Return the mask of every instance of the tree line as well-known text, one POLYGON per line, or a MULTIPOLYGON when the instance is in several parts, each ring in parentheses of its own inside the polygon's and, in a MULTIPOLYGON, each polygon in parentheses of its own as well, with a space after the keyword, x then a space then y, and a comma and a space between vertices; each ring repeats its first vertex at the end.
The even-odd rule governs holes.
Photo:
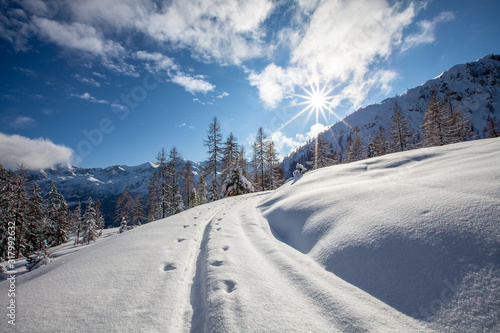
MULTIPOLYGON (((391 153, 405 151, 422 147, 439 146, 473 139, 473 129, 466 113, 459 108, 453 106, 449 97, 447 102, 433 93, 430 98, 424 114, 424 120, 419 133, 415 133, 410 124, 409 119, 403 112, 401 108, 396 102, 393 107, 393 111, 390 121, 388 133, 383 127, 379 127, 378 131, 369 135, 367 146, 365 145, 357 127, 352 128, 353 135, 347 136, 343 153, 340 149, 335 150, 332 144, 325 139, 322 135, 318 135, 316 139, 310 146, 306 159, 306 165, 311 169, 320 168, 342 163, 347 163, 391 153)), ((484 130, 488 132, 488 137, 496 137, 500 136, 498 123, 492 118, 488 118, 487 125, 484 130)), ((299 161, 295 160, 290 164, 294 167, 299 161)))
POLYGON ((58 192, 54 182, 44 197, 35 181, 29 189, 26 185, 27 181, 26 173, 22 167, 17 172, 4 168, 0 163, 0 260, 8 260, 30 255, 39 252, 46 253, 48 248, 67 242, 71 233, 76 233, 75 244, 87 244, 95 240, 101 235, 104 222, 100 207, 100 203, 94 204, 90 197, 83 212, 80 202, 73 211, 69 209, 64 197, 58 192))
POLYGON ((244 146, 239 144, 235 135, 230 132, 224 141, 219 120, 215 116, 209 125, 206 138, 203 143, 207 150, 207 159, 205 163, 197 165, 198 177, 195 181, 192 162, 184 160, 178 149, 174 146, 167 152, 163 147, 157 155, 154 173, 150 181, 146 208, 139 196, 135 196, 126 191, 120 195, 116 208, 116 221, 128 221, 132 223, 143 221, 153 221, 174 215, 185 210, 208 202, 212 202, 228 196, 232 196, 259 191, 277 189, 283 182, 283 174, 274 142, 267 137, 262 128, 258 129, 255 141, 252 147, 252 156, 250 161, 246 156, 244 146))

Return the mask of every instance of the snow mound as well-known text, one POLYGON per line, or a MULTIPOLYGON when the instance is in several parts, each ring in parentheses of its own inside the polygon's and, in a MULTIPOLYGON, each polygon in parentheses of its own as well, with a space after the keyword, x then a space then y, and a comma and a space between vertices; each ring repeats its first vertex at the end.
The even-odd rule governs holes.
POLYGON ((398 153, 306 173, 298 182, 287 183, 263 201, 260 207, 276 238, 314 259, 326 269, 403 313, 412 317, 434 323, 438 329, 443 326, 463 331, 500 331, 500 171, 500 139, 490 139, 398 153))

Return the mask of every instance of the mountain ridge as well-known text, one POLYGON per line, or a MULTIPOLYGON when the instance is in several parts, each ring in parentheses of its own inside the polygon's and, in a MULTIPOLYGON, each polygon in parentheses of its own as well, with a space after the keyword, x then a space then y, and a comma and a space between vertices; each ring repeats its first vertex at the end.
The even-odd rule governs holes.
MULTIPOLYGON (((422 85, 408 89, 403 94, 388 98, 379 103, 366 106, 357 110, 331 126, 320 135, 333 145, 334 150, 344 152, 346 138, 354 133, 353 128, 358 127, 365 144, 368 144, 369 135, 373 135, 382 126, 388 134, 390 121, 395 101, 399 105, 409 121, 410 126, 416 133, 420 133, 420 127, 423 123, 423 118, 428 101, 434 91, 440 99, 450 100, 454 108, 459 108, 466 112, 470 119, 474 130, 473 139, 482 139, 488 134, 483 131, 489 116, 498 120, 500 105, 500 55, 490 54, 475 61, 453 66, 433 79, 426 81, 422 85)), ((290 175, 295 168, 296 163, 304 164, 310 157, 309 148, 313 141, 297 148, 283 158, 283 167, 286 175, 290 175)))

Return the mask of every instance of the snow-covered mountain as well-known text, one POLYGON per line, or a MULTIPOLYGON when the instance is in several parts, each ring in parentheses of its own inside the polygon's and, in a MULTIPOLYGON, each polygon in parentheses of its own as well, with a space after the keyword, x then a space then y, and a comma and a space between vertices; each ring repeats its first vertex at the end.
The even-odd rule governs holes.
MULTIPOLYGON (((489 55, 471 63, 456 65, 435 78, 426 82, 420 86, 406 91, 402 95, 387 99, 378 104, 370 105, 360 109, 333 125, 321 135, 327 140, 332 143, 335 150, 344 151, 347 136, 353 133, 352 128, 358 127, 366 145, 369 135, 378 131, 381 125, 388 133, 390 121, 396 101, 407 116, 410 124, 415 132, 419 133, 430 96, 434 92, 441 98, 445 100, 451 99, 452 106, 457 109, 461 109, 469 115, 474 131, 473 138, 484 138, 487 133, 483 131, 489 118, 500 119, 500 55, 489 55)), ((295 168, 297 162, 304 164, 308 159, 310 143, 298 148, 284 158, 283 163, 285 174, 290 175, 295 168)))
MULTIPOLYGON (((103 213, 106 221, 106 225, 111 225, 113 219, 115 203, 119 195, 126 189, 134 195, 140 194, 145 199, 147 194, 150 180, 153 175, 156 165, 153 161, 136 166, 117 165, 104 168, 82 168, 72 165, 59 165, 53 168, 34 171, 30 171, 30 181, 36 181, 44 195, 48 190, 52 182, 54 182, 58 190, 64 197, 70 206, 77 204, 78 201, 87 202, 88 198, 92 197, 94 201, 100 199, 102 204, 103 213)), ((191 162, 193 171, 195 178, 197 177, 200 163, 196 162, 191 162)))
POLYGON ((85 246, 64 245, 63 252, 55 249, 53 261, 30 272, 25 271, 22 260, 17 260, 15 280, 9 279, 11 273, 0 273, 0 301, 6 312, 14 298, 15 327, 5 318, 0 323, 0 332, 397 332, 500 332, 500 182, 498 166, 500 162, 500 138, 495 138, 414 150, 311 171, 271 192, 262 192, 228 198, 196 207, 168 218, 150 223, 121 234, 108 232, 98 243, 85 246), (15 288, 15 298, 7 291, 15 288))

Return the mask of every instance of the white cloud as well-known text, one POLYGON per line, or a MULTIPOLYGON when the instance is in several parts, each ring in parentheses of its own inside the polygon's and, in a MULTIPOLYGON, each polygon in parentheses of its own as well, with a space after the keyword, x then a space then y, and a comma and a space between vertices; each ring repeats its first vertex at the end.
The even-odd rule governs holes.
POLYGON ((215 89, 215 86, 208 82, 204 80, 203 76, 192 77, 182 73, 177 73, 172 79, 171 81, 184 87, 186 91, 190 92, 191 94, 202 93, 206 93, 215 89))
POLYGON ((70 24, 62 24, 53 20, 48 19, 41 17, 34 17, 33 22, 40 31, 41 34, 59 46, 71 49, 88 52, 96 55, 107 56, 117 56, 124 53, 124 48, 119 44, 113 41, 104 39, 99 31, 95 27, 77 22, 73 22, 70 24))
POLYGON ((83 76, 79 74, 75 74, 73 77, 81 82, 97 87, 100 87, 101 84, 93 78, 88 78, 83 76))
POLYGON ((60 163, 69 163, 73 155, 73 151, 69 148, 62 145, 58 145, 47 139, 42 138, 32 139, 18 135, 8 135, 0 132, 0 161, 6 168, 15 169, 21 164, 30 169, 35 169, 48 168, 60 163))
POLYGON ((221 99, 230 95, 228 94, 230 93, 224 92, 223 93, 215 97, 218 99, 221 99))
POLYGON ((214 60, 224 63, 240 64, 246 60, 261 56, 263 52, 262 38, 264 34, 262 25, 273 9, 272 1, 268 0, 243 1, 233 0, 223 0, 215 2, 195 0, 175 0, 162 12, 149 15, 148 20, 143 22, 143 30, 154 39, 161 41, 167 41, 190 50, 194 56, 202 60, 214 60))
POLYGON ((269 137, 275 144, 277 150, 282 157, 287 153, 296 148, 304 144, 309 140, 315 139, 318 134, 324 132, 329 127, 322 124, 318 123, 311 126, 309 131, 305 134, 296 134, 295 137, 289 137, 280 130, 273 132, 269 137))
POLYGON ((147 69, 151 71, 157 72, 161 70, 178 70, 179 68, 175 63, 173 59, 158 52, 150 53, 146 51, 138 51, 135 53, 135 57, 140 60, 143 60, 154 63, 152 66, 147 66, 147 69))
POLYGON ((420 29, 419 33, 413 34, 406 37, 403 45, 402 50, 404 51, 417 46, 423 44, 431 43, 435 41, 435 29, 437 24, 443 22, 452 21, 455 17, 452 12, 442 12, 431 21, 425 20, 418 22, 419 27, 420 29))
POLYGON ((272 63, 265 68, 261 73, 256 73, 252 71, 248 77, 250 84, 257 87, 259 92, 259 96, 267 107, 274 108, 283 100, 286 95, 292 92, 295 85, 303 83, 303 76, 298 69, 291 68, 285 69, 272 63))
POLYGON ((105 100, 101 100, 96 98, 92 96, 87 92, 85 92, 85 93, 81 95, 75 94, 70 94, 71 97, 77 98, 89 101, 89 102, 105 104, 109 104, 109 101, 105 100))
POLYGON ((258 87, 260 99, 269 107, 274 108, 293 91, 296 85, 304 85, 307 81, 307 77, 317 77, 320 82, 333 82, 338 88, 334 99, 338 105, 342 100, 347 100, 353 107, 361 104, 371 89, 378 88, 387 92, 390 88, 390 82, 397 76, 389 70, 381 70, 378 65, 386 58, 401 44, 404 28, 411 24, 416 11, 412 3, 403 9, 397 4, 391 6, 386 0, 354 0, 350 1, 300 1, 300 8, 307 14, 311 13, 308 21, 303 30, 294 34, 295 41, 290 43, 291 51, 291 60, 286 68, 271 64, 260 73, 251 72, 248 78, 251 85, 258 87), (383 82, 375 82, 374 77, 380 78, 383 82))
POLYGON ((18 116, 15 120, 11 122, 11 126, 18 128, 20 128, 33 127, 36 123, 34 119, 30 117, 26 116, 18 116))

